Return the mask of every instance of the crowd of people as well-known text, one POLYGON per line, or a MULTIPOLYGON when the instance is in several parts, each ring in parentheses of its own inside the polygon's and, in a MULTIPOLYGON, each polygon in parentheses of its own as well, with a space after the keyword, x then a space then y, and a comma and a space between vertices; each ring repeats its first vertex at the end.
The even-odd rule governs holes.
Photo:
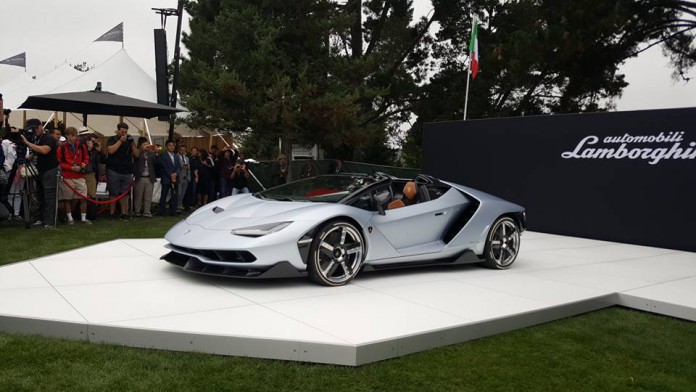
POLYGON ((4 135, 0 152, 0 201, 7 210, 10 219, 27 221, 32 198, 25 196, 35 194, 39 205, 39 214, 34 225, 52 229, 57 223, 74 225, 76 221, 88 226, 95 217, 98 205, 108 204, 108 212, 102 213, 112 219, 129 219, 133 216, 150 218, 154 215, 177 215, 221 197, 249 192, 250 168, 242 153, 230 146, 219 149, 214 144, 208 151, 194 147, 189 150, 186 145, 168 140, 163 148, 152 144, 144 136, 135 140, 128 133, 128 124, 118 123, 114 136, 107 138, 101 147, 100 137, 85 128, 68 127, 63 131, 52 129, 37 119, 29 119, 22 128, 11 127, 6 115, 3 127, 4 135), (106 182, 109 200, 97 199, 97 186, 98 182, 106 182), (161 185, 156 211, 153 211, 153 197, 157 196, 157 182, 161 185))
MULTIPOLYGON (((177 215, 220 198, 249 192, 250 168, 244 154, 231 146, 220 149, 213 144, 208 151, 169 140, 163 146, 152 145, 146 137, 133 138, 126 123, 117 124, 114 135, 105 139, 102 147, 100 137, 85 127, 60 129, 36 119, 28 119, 23 127, 10 126, 10 111, 3 111, 4 117, 0 129, 3 136, 0 151, 0 220, 11 219, 30 223, 32 200, 38 200, 38 214, 32 225, 53 228, 57 223, 91 225, 102 205, 109 205, 100 212, 109 218, 127 220, 134 216, 150 218, 154 215, 177 215), (97 191, 99 182, 105 183, 109 198, 104 201, 105 193, 97 191), (159 196, 158 202, 153 206, 153 199, 159 196)), ((281 153, 274 164, 271 185, 275 186, 289 182, 289 166, 287 157, 281 153)), ((309 158, 300 171, 300 179, 318 175, 316 162, 309 158)), ((342 160, 334 160, 327 173, 343 173, 344 169, 342 160)))

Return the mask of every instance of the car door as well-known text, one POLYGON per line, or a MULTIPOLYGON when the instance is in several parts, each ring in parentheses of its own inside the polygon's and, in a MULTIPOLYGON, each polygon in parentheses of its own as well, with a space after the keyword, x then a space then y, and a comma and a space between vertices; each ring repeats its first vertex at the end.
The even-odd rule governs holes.
POLYGON ((390 210, 386 210, 384 215, 376 214, 369 224, 382 235, 402 256, 438 252, 442 250, 443 244, 440 239, 444 230, 448 225, 452 217, 452 207, 447 205, 446 201, 441 198, 436 200, 428 201, 390 210))

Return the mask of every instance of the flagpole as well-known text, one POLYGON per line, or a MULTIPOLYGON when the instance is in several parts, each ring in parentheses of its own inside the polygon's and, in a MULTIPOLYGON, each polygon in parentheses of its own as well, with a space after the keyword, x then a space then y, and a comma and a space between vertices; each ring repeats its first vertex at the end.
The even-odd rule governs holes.
POLYGON ((467 115, 468 102, 469 88, 469 84, 471 77, 471 59, 468 67, 466 88, 465 99, 465 103, 464 110, 463 119, 465 122, 467 115))
MULTIPOLYGON (((463 120, 465 121, 467 116, 468 102, 469 88, 469 84, 471 77, 471 73, 472 57, 471 48, 469 48, 469 62, 467 74, 467 80, 465 98, 465 104, 464 109, 463 120)), ((475 22, 475 16, 473 16, 472 19, 472 27, 471 32, 472 36, 474 34, 475 22)))

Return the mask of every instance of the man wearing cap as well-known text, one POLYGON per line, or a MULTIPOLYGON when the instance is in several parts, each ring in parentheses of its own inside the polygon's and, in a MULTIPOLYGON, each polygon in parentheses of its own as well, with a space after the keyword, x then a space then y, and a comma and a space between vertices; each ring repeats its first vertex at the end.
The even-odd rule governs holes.
POLYGON ((37 194, 40 204, 40 217, 36 224, 42 224, 44 228, 50 228, 54 227, 55 219, 56 198, 58 163, 57 156, 57 146, 56 139, 51 135, 44 132, 44 127, 39 119, 34 118, 27 120, 26 129, 33 129, 35 133, 36 144, 29 140, 22 133, 20 136, 25 145, 36 154, 36 166, 39 173, 37 194))
MULTIPOLYGON (((107 175, 107 182, 109 193, 112 198, 123 195, 127 191, 133 180, 133 156, 138 153, 137 148, 132 138, 128 134, 128 125, 124 123, 118 123, 117 128, 116 135, 111 137, 107 141, 107 157, 106 161, 107 175)), ((120 208, 120 219, 128 219, 127 211, 128 199, 126 195, 118 200, 120 208)), ((112 219, 116 217, 115 210, 117 204, 111 203, 110 210, 112 219)))

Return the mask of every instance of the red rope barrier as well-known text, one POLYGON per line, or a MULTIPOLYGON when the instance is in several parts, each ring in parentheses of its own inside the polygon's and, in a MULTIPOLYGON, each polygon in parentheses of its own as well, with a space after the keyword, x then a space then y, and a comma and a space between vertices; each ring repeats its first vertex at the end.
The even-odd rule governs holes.
POLYGON ((66 182, 64 177, 61 177, 61 179, 66 186, 76 194, 82 198, 90 202, 97 204, 110 204, 115 202, 126 196, 134 186, 135 181, 132 181, 124 193, 120 195, 113 199, 102 201, 92 199, 88 196, 83 194, 75 189, 69 184, 66 182))

